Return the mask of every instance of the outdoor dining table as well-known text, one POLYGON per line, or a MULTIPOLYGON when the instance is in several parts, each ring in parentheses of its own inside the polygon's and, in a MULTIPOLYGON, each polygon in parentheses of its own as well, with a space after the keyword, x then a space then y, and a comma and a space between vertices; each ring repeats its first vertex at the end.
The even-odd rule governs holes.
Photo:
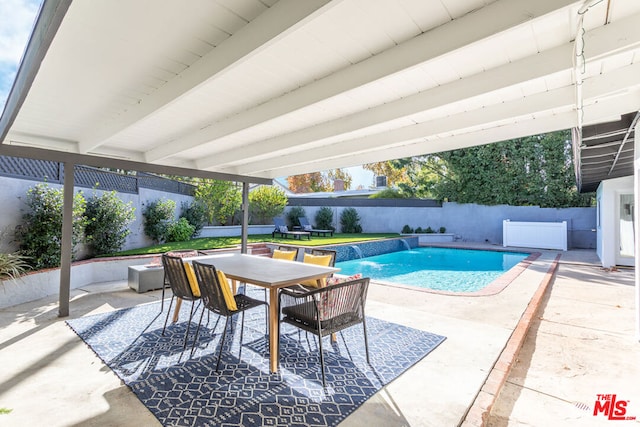
POLYGON ((279 339, 278 324, 279 318, 278 289, 308 280, 317 280, 318 286, 324 285, 322 279, 340 270, 339 268, 321 266, 313 264, 274 259, 268 257, 236 253, 212 255, 184 258, 187 262, 194 261, 214 265, 217 270, 223 271, 228 278, 235 282, 246 283, 269 289, 269 339, 270 371, 275 373, 278 369, 278 345, 279 339))

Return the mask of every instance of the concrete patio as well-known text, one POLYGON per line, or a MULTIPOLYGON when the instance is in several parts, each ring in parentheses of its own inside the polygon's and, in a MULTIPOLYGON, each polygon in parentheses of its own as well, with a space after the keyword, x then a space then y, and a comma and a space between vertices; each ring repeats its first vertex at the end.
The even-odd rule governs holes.
MULTIPOLYGON (((617 393, 620 399, 629 400, 628 415, 640 416, 639 346, 635 336, 633 270, 606 271, 599 268, 593 251, 546 252, 498 295, 483 297, 447 296, 374 284, 370 289, 367 308, 368 315, 447 336, 447 340, 421 361, 369 400, 343 422, 341 426, 436 426, 481 425, 483 413, 471 408, 494 406, 489 425, 602 425, 605 420, 577 407, 574 402, 593 407, 597 394, 617 393), (478 394, 515 331, 522 331, 521 319, 537 290, 552 278, 549 274, 558 253, 561 257, 556 274, 540 301, 540 311, 533 318, 532 327, 519 354, 496 402, 477 402, 487 396, 478 394)), ((57 296, 0 310, 0 408, 11 409, 9 414, 0 415, 0 425, 27 426, 46 424, 50 426, 151 426, 160 424, 134 395, 57 316, 57 296)), ((72 292, 71 314, 73 318, 159 300, 160 291, 137 294, 128 288, 126 282, 95 283, 72 292)))

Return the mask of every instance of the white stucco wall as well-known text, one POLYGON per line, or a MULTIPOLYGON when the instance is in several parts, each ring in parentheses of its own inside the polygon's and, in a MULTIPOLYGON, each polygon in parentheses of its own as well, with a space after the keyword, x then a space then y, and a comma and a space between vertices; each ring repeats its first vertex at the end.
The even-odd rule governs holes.
POLYGON ((603 266, 608 268, 617 265, 616 255, 619 249, 618 222, 619 198, 622 193, 633 193, 633 176, 628 177, 618 178, 602 181, 597 189, 598 210, 596 222, 597 236, 597 252, 603 266))

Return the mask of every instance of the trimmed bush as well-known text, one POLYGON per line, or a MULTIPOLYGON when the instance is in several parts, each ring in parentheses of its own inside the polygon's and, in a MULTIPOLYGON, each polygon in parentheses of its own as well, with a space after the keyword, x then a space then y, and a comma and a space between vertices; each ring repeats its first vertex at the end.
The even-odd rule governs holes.
POLYGON ((168 228, 174 218, 174 214, 176 207, 175 201, 167 199, 160 200, 156 200, 148 203, 143 211, 144 223, 144 231, 147 236, 157 243, 160 243, 166 241, 168 228))
POLYGON ((327 207, 321 207, 318 211, 315 216, 315 222, 318 229, 324 229, 322 230, 330 229, 335 231, 335 227, 333 225, 333 212, 331 208, 327 207))
POLYGON ((305 217, 306 213, 303 207, 298 206, 294 206, 296 207, 293 207, 288 211, 286 215, 289 226, 293 227, 301 225, 299 219, 301 217, 305 217))
POLYGON ((197 237, 201 232, 204 226, 207 221, 207 207, 200 200, 194 199, 191 203, 183 202, 182 201, 181 208, 182 213, 180 218, 185 218, 191 226, 193 226, 194 232, 193 230, 192 238, 197 237))
POLYGON ((355 208, 350 207, 343 210, 340 217, 341 229, 343 233, 362 233, 362 228, 359 222, 360 218, 355 208))
POLYGON ((115 191, 102 193, 102 196, 93 195, 87 202, 85 213, 86 221, 85 233, 86 241, 89 245, 93 256, 114 253, 120 251, 124 245, 126 238, 130 233, 128 226, 135 218, 135 210, 132 206, 132 202, 126 203, 118 197, 115 191))
MULTIPOLYGON (((63 214, 63 190, 51 188, 46 184, 42 183, 30 188, 27 193, 25 201, 27 209, 23 211, 23 223, 16 227, 15 236, 22 252, 30 266, 34 269, 52 268, 60 266, 63 214)), ((85 199, 81 192, 74 194, 73 206, 72 253, 72 259, 75 259, 77 246, 82 240, 85 224, 84 214, 86 205, 85 199)))
POLYGON ((194 227, 188 222, 186 218, 182 217, 178 221, 174 221, 169 224, 167 230, 166 242, 180 242, 190 240, 194 232, 194 227))
POLYGON ((414 232, 413 228, 406 224, 402 229, 401 233, 406 234, 410 234, 414 232))

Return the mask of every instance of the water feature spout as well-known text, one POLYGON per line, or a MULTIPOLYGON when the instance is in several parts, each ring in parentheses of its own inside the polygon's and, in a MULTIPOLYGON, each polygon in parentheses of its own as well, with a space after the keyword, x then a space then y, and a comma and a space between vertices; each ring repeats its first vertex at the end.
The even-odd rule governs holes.
POLYGON ((362 251, 360 247, 355 245, 352 245, 350 246, 354 251, 357 259, 361 259, 364 258, 363 255, 362 251))
POLYGON ((411 250, 411 248, 407 241, 404 239, 400 239, 400 241, 401 241, 403 245, 405 250, 411 250))

